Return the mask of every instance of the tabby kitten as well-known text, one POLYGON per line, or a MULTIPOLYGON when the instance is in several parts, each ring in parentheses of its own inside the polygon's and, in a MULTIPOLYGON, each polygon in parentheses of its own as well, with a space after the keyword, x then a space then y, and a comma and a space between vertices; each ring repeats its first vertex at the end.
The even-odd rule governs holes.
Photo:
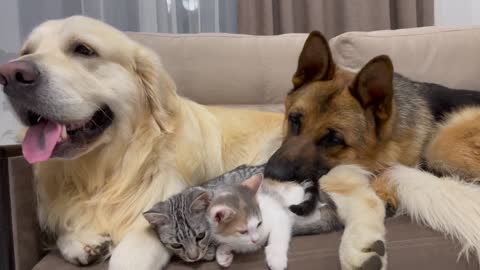
POLYGON ((165 201, 155 204, 151 209, 144 213, 144 216, 155 230, 160 240, 166 248, 181 259, 188 262, 194 262, 202 259, 211 260, 215 257, 215 248, 211 234, 210 226, 206 217, 206 211, 212 195, 212 191, 218 187, 224 185, 230 185, 240 183, 255 174, 262 173, 264 169, 264 165, 254 166, 250 166, 242 165, 224 174, 210 180, 198 187, 189 188, 180 193, 173 196, 165 201))
POLYGON ((153 206, 150 210, 144 213, 144 216, 153 227, 164 246, 181 259, 187 262, 194 262, 202 259, 211 260, 215 257, 215 248, 212 244, 211 231, 205 215, 205 212, 209 204, 211 195, 208 190, 199 187, 189 188, 189 189, 153 206))

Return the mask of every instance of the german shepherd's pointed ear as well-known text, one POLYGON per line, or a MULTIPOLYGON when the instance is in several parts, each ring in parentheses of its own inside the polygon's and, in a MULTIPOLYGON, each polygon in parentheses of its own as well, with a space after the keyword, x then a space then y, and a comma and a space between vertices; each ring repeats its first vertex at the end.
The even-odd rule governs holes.
POLYGON ((297 69, 292 79, 292 82, 294 86, 294 90, 306 83, 315 80, 330 80, 333 78, 335 71, 335 66, 329 46, 328 42, 324 36, 318 31, 312 31, 309 35, 305 42, 304 46, 299 57, 297 69))
POLYGON ((349 89, 351 93, 359 102, 365 110, 369 109, 373 110, 374 115, 377 120, 382 121, 388 120, 392 112, 393 92, 393 76, 394 72, 393 65, 389 57, 385 55, 380 55, 371 60, 360 70, 349 89))
POLYGON ((173 117, 177 104, 176 85, 163 67, 158 56, 154 52, 142 47, 139 47, 136 52, 134 61, 134 70, 137 74, 138 78, 140 82, 140 86, 144 92, 146 104, 157 124, 162 132, 171 132, 173 129, 173 117))

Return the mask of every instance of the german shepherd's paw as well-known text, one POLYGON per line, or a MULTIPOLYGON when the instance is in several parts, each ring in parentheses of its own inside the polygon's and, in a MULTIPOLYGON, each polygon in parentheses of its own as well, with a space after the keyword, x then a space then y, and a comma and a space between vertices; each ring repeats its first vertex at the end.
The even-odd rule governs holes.
POLYGON ((77 234, 68 234, 60 236, 57 240, 57 245, 64 259, 73 264, 77 265, 84 266, 104 261, 110 257, 113 243, 110 237, 106 235, 101 235, 89 233, 81 233, 77 234))
POLYGON ((372 253, 372 254, 362 265, 359 269, 364 270, 377 270, 384 269, 385 264, 382 260, 382 258, 386 260, 385 256, 386 252, 385 242, 381 240, 377 240, 369 247, 362 250, 363 252, 368 253, 372 253))
POLYGON ((358 239, 350 239, 353 240, 360 240, 360 242, 355 242, 345 243, 349 240, 345 239, 342 239, 342 243, 340 249, 340 259, 342 267, 342 270, 386 270, 387 261, 385 241, 382 239, 380 239, 373 241, 361 243, 363 239, 358 239))

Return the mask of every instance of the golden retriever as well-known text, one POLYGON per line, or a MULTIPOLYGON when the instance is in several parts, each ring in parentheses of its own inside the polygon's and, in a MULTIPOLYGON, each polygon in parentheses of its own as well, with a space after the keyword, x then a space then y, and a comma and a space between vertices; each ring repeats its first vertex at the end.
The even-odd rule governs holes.
POLYGON ((84 17, 76 16, 65 19, 48 21, 35 28, 21 49, 21 57, 1 67, 0 83, 5 85, 4 90, 21 121, 28 127, 23 144, 24 156, 33 163, 37 186, 39 219, 42 228, 58 237, 57 245, 64 258, 72 263, 85 265, 108 257, 110 249, 115 246, 110 264, 111 269, 158 269, 167 262, 168 257, 141 214, 156 202, 163 200, 186 187, 220 174, 241 164, 264 163, 280 145, 283 115, 279 114, 202 106, 177 95, 175 85, 153 52, 131 40, 123 33, 99 21, 84 17))

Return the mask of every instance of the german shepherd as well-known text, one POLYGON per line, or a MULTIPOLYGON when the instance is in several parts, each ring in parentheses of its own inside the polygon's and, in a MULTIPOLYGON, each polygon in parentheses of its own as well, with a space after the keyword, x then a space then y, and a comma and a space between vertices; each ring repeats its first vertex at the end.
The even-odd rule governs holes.
MULTIPOLYGON (((339 69, 335 65, 327 40, 318 32, 312 32, 307 39, 298 60, 298 66, 292 80, 293 86, 285 101, 285 135, 282 145, 268 161, 265 173, 267 177, 288 181, 308 179, 317 179, 328 172, 335 166, 343 164, 358 164, 377 174, 394 164, 400 164, 411 167, 420 165, 427 170, 443 175, 455 174, 469 181, 480 176, 480 134, 480 126, 472 121, 480 121, 480 109, 475 107, 480 104, 480 92, 451 89, 436 84, 416 82, 395 73, 392 62, 387 55, 378 56, 369 61, 357 74, 339 69)), ((386 177, 379 177, 374 183, 374 189, 382 198, 395 207, 402 204, 402 199, 405 194, 397 194, 400 188, 394 188, 386 177)), ((310 202, 305 201, 298 210, 310 211, 317 197, 310 196, 310 202)), ((447 211, 460 211, 461 205, 457 204, 447 211)), ((425 190, 425 196, 435 196, 433 190, 425 190)), ((457 227, 445 233, 460 230, 461 235, 465 230, 457 227)), ((477 201, 469 201, 470 206, 477 205, 477 201)), ((480 227, 480 218, 473 226, 480 227)), ((454 226, 455 221, 444 221, 454 226)), ((475 218, 479 212, 470 212, 475 218)), ((436 222, 428 219, 426 224, 436 222)), ((456 185, 465 185, 459 181, 456 185)))

